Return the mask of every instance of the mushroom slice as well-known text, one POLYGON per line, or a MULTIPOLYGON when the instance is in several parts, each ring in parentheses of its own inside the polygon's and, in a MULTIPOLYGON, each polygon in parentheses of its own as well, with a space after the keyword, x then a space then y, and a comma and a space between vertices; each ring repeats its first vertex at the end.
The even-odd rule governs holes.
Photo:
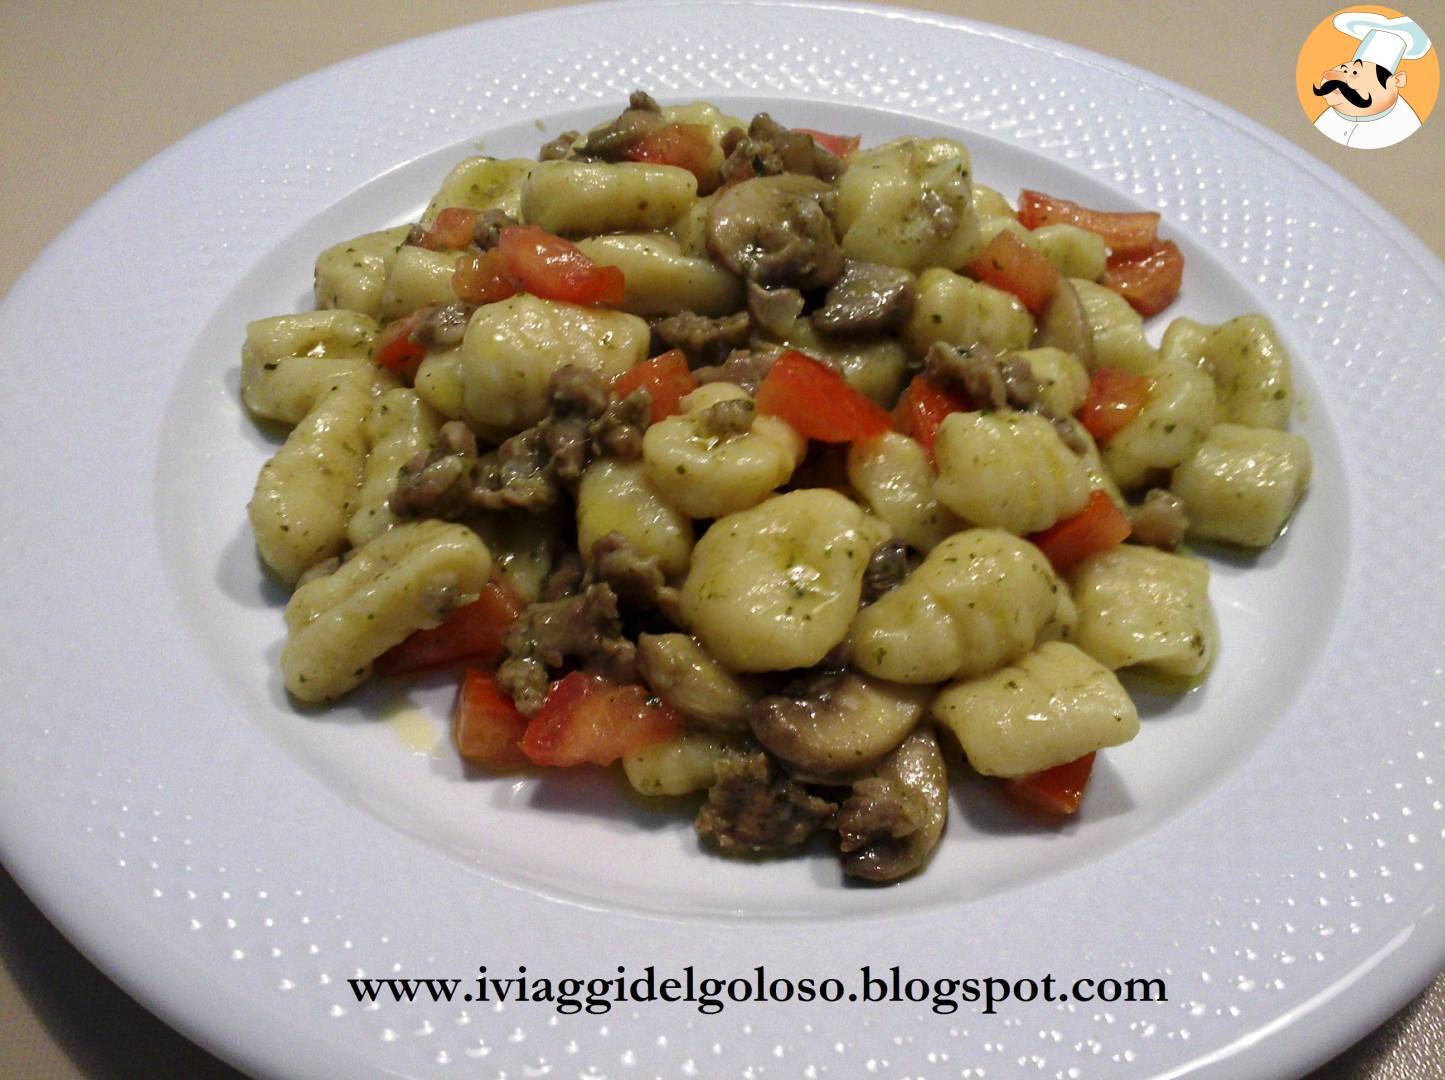
POLYGON ((660 698, 680 711, 687 720, 699 727, 719 732, 744 732, 748 730, 748 710, 761 692, 755 680, 735 674, 725 668, 694 639, 683 633, 641 634, 637 641, 639 667, 644 680, 660 698))
POLYGON ((842 804, 836 818, 840 842, 840 859, 846 875, 873 881, 894 881, 921 868, 937 844, 947 818, 947 771, 932 728, 927 726, 919 727, 869 775, 854 782, 852 793, 842 804))
POLYGON ((794 684, 787 695, 770 696, 757 701, 749 711, 749 722, 756 739, 801 778, 823 781, 850 778, 878 763, 903 741, 921 718, 935 687, 928 685, 903 685, 883 681, 852 671, 816 676, 794 684))
POLYGON ((830 285, 842 274, 845 260, 834 233, 833 218, 836 194, 828 184, 814 178, 793 173, 752 179, 736 184, 719 194, 709 212, 707 227, 708 248, 713 255, 729 269, 765 287, 784 286, 807 289, 830 285))
POLYGON ((1082 301, 1072 283, 1061 277, 1049 303, 1041 315, 1032 342, 1033 347, 1054 347, 1070 353, 1091 372, 1095 366, 1095 356, 1090 323, 1082 301))

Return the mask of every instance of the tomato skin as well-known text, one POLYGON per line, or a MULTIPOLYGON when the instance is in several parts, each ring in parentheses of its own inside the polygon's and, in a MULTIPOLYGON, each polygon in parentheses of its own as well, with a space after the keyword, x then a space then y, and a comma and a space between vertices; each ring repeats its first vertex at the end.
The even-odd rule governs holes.
POLYGON ((969 273, 982 282, 1015 295, 1031 312, 1038 314, 1046 307, 1057 286, 1059 275, 1057 270, 1045 256, 1031 248, 1012 232, 1002 229, 967 267, 969 273))
POLYGON ((493 663, 500 657, 505 633, 521 612, 525 604, 505 578, 498 575, 485 587, 477 600, 456 610, 436 628, 416 632, 378 658, 375 665, 376 673, 383 676, 402 675, 448 665, 464 659, 479 664, 493 663))
POLYGON ((1038 773, 1008 781, 1004 789, 1011 798, 1049 814, 1065 816, 1076 812, 1088 783, 1096 755, 1092 752, 1076 760, 1038 773))
POLYGON ((408 381, 413 379, 426 351, 425 347, 413 339, 413 332, 435 308, 427 307, 389 322, 382 332, 373 355, 374 362, 408 381))
POLYGON ((452 278, 452 289, 458 299, 471 304, 485 304, 507 299, 518 291, 517 283, 511 278, 505 258, 498 248, 493 248, 480 255, 472 254, 464 255, 458 262, 452 278))
POLYGON ((681 411, 681 399, 697 389, 698 385, 689 368, 684 353, 678 349, 672 349, 635 366, 613 379, 612 390, 621 399, 640 388, 648 389, 651 401, 650 422, 654 424, 681 411))
POLYGON ((509 769, 529 764, 519 744, 528 726, 527 719, 498 687, 492 675, 470 668, 464 673, 453 715, 453 737, 460 755, 470 763, 493 769, 509 769))
POLYGON ((808 128, 793 128, 798 133, 809 135, 818 145, 846 162, 858 148, 861 142, 861 136, 856 135, 848 136, 835 135, 808 128))
POLYGON ((716 183, 716 172, 712 168, 713 143, 709 129, 702 125, 672 123, 660 127, 643 135, 626 149, 625 156, 629 161, 668 165, 682 168, 692 173, 701 184, 710 178, 716 183))
POLYGON ((1146 253, 1157 241, 1157 231, 1160 215, 1156 212, 1108 212, 1089 209, 1071 201, 1052 197, 1036 191, 1024 190, 1020 194, 1018 217, 1020 223, 1032 230, 1048 224, 1070 224, 1100 235, 1115 255, 1127 257, 1146 253))
POLYGON ((584 764, 609 765, 637 749, 675 737, 681 729, 681 716, 670 706, 650 697, 650 691, 639 685, 618 685, 600 676, 578 670, 553 683, 542 707, 530 721, 520 745, 527 758, 536 765, 568 767, 584 764))
POLYGON ((1117 292, 1142 316, 1147 318, 1165 309, 1178 296, 1184 273, 1184 257, 1173 241, 1163 240, 1144 253, 1129 257, 1111 255, 1100 283, 1117 292))
POLYGON ((1091 555, 1111 548, 1121 543, 1130 535, 1132 528, 1128 518, 1102 489, 1091 491, 1083 511, 1027 538, 1047 557, 1055 571, 1061 573, 1091 555))
POLYGON ((510 277, 520 289, 540 298, 585 305, 614 304, 621 302, 624 294, 624 277, 621 268, 597 265, 574 244, 535 225, 512 225, 502 229, 498 246, 510 277))
POLYGON ((459 207, 448 207, 439 211, 431 227, 422 231, 416 243, 432 251, 457 250, 465 248, 472 242, 478 215, 476 211, 459 207))
POLYGON ((896 405, 893 414, 893 421, 897 430, 922 444, 930 461, 934 461, 934 446, 939 426, 949 413, 972 410, 972 402, 965 396, 945 388, 921 372, 913 378, 896 405))
POLYGON ((760 414, 779 416, 806 438, 832 443, 845 443, 878 435, 890 429, 891 421, 887 412, 849 385, 843 377, 825 365, 795 350, 788 350, 776 361, 758 389, 755 399, 760 414))
POLYGON ((1147 376, 1133 374, 1113 368, 1104 367, 1098 369, 1092 377, 1085 400, 1077 412, 1077 418, 1100 446, 1107 444, 1109 440, 1136 417, 1147 402, 1152 382, 1147 376))

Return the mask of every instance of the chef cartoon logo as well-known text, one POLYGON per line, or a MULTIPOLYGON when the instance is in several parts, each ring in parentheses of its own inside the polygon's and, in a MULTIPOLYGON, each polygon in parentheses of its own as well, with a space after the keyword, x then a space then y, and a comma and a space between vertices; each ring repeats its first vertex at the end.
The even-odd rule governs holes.
POLYGON ((1385 7, 1362 6, 1345 9, 1322 21, 1308 37, 1299 55, 1296 76, 1297 90, 1302 107, 1318 131, 1339 144, 1356 149, 1377 149, 1394 145, 1415 132, 1430 113, 1440 88, 1438 56, 1425 30, 1409 16, 1385 7))

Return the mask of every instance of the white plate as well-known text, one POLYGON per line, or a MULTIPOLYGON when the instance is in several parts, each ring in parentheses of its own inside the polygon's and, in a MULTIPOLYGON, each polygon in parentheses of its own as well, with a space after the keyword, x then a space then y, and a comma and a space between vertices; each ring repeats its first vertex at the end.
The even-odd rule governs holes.
POLYGON ((0 682, 8 701, 0 786, 0 852, 35 900, 96 962, 153 1010, 220 1055, 260 1074, 755 1075, 1290 1075, 1330 1057, 1406 1001, 1445 960, 1438 595, 1445 272, 1414 238, 1351 186, 1252 123, 1159 79, 1051 41, 935 17, 853 7, 675 3, 565 9, 431 36, 325 70, 225 116, 158 157, 92 207, 27 273, 0 309, 0 398, 7 406, 0 488, 0 549, 12 570, 0 608, 0 682), (1053 832, 1017 821, 983 787, 965 785, 935 863, 918 879, 887 890, 845 888, 826 855, 747 867, 700 854, 684 816, 638 810, 606 779, 579 774, 516 782, 467 779, 439 741, 450 690, 440 681, 413 694, 419 718, 376 696, 319 717, 293 712, 275 678, 282 597, 261 582, 242 508, 270 445, 236 403, 238 349, 246 320, 306 305, 313 255, 331 241, 415 215, 450 163, 483 139, 488 152, 532 154, 543 135, 606 117, 635 85, 670 101, 705 97, 742 116, 765 106, 786 121, 880 140, 901 133, 959 133, 972 147, 978 179, 1011 193, 1026 184, 1102 205, 1157 207, 1190 261, 1184 295, 1171 313, 1211 319, 1263 309, 1292 347, 1317 479, 1288 537, 1261 559, 1214 562, 1223 651, 1208 685, 1179 702, 1145 697, 1142 736, 1106 757, 1080 820, 1053 832), (615 1005, 609 1014, 560 1016, 543 1004, 357 1004, 345 980, 358 974, 471 978, 480 963, 493 975, 578 976, 678 972, 853 979, 859 966, 902 966, 905 977, 1165 978, 1168 1003, 1036 1003, 939 1016, 922 1004, 732 1005, 712 1017, 680 1004, 615 1005))

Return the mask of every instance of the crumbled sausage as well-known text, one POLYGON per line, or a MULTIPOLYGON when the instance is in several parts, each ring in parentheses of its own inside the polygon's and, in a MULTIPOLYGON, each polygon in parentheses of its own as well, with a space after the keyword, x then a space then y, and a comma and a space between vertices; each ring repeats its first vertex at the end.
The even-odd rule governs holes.
POLYGON ((499 244, 501 231, 506 227, 518 224, 517 220, 503 211, 494 208, 480 212, 473 230, 473 243, 480 251, 485 251, 499 244))
POLYGON ((778 337, 784 337, 791 331, 804 306, 804 299, 800 291, 793 288, 764 288, 751 280, 747 286, 747 311, 756 325, 768 333, 778 337))
POLYGON ((638 612, 658 611, 676 623, 679 617, 679 594, 677 589, 668 585, 655 556, 640 556, 624 537, 616 533, 608 533, 593 543, 591 554, 591 563, 584 580, 585 585, 600 581, 611 589, 623 607, 638 612))
POLYGON ((411 332, 411 340, 427 348, 450 349, 460 344, 471 316, 475 309, 472 305, 458 302, 441 306, 430 312, 411 332))
POLYGON ((1130 515, 1132 530, 1130 538, 1134 542, 1171 551, 1179 547, 1184 539, 1189 523, 1183 502, 1176 496, 1164 489, 1156 488, 1148 492, 1143 502, 1131 510, 1130 515))
POLYGON ((544 702, 551 673, 572 659, 618 683, 636 681, 636 647, 622 635, 617 596, 606 583, 593 583, 581 593, 556 600, 530 603, 509 629, 503 641, 508 658, 498 667, 498 687, 513 697, 517 709, 526 715, 534 715, 544 702))
POLYGON ((751 429, 756 413, 756 404, 750 400, 738 398, 718 402, 702 412, 699 422, 702 433, 725 438, 730 435, 745 433, 751 429))
POLYGON ((605 161, 625 161, 627 151, 645 136, 665 125, 660 107, 648 94, 639 90, 630 95, 628 107, 618 117, 590 131, 578 150, 590 157, 605 161))
POLYGON ((961 349, 943 342, 936 342, 926 354, 925 367, 928 374, 943 384, 963 391, 979 408, 997 410, 1008 408, 1026 409, 1038 402, 1039 388, 1027 361, 1015 356, 1000 357, 984 345, 976 345, 961 349))
POLYGON ((909 320, 916 301, 917 292, 913 275, 904 269, 848 259, 841 277, 829 289, 822 307, 810 317, 815 328, 826 333, 838 335, 864 335, 896 330, 909 320))
POLYGON ((540 146, 538 161, 564 160, 574 157, 577 145, 582 139, 581 133, 573 129, 562 133, 540 146))
POLYGON ((641 458, 643 436, 650 422, 651 412, 651 393, 644 387, 640 387, 624 398, 611 398, 600 416, 589 426, 593 454, 609 456, 622 461, 633 461, 641 458))
POLYGON ((806 788, 779 774, 765 754, 758 752, 748 755, 732 754, 717 764, 716 779, 694 825, 699 836, 726 855, 765 855, 777 853, 804 843, 816 830, 829 824, 837 808, 836 804, 809 792, 806 788))
POLYGON ((752 120, 746 133, 736 127, 726 133, 721 144, 726 157, 722 170, 723 182, 790 173, 812 176, 830 183, 840 177, 845 167, 840 158, 822 147, 810 135, 784 127, 766 113, 758 113, 752 120))
POLYGON ((750 394, 754 394, 781 352, 777 350, 734 350, 721 365, 694 369, 693 376, 699 384, 726 382, 739 386, 750 394))
POLYGON ((681 348, 693 364, 716 364, 732 350, 746 345, 753 330, 752 318, 746 310, 718 318, 711 318, 688 311, 660 319, 652 325, 653 334, 664 348, 681 348))
POLYGON ((840 850, 846 853, 856 851, 874 844, 896 841, 917 832, 929 819, 929 807, 923 797, 907 788, 880 777, 867 777, 855 782, 850 795, 841 806, 836 819, 840 850))
POLYGON ((931 230, 938 238, 946 238, 953 235, 959 224, 959 218, 956 210, 951 204, 935 191, 929 189, 922 198, 921 203, 931 230))

